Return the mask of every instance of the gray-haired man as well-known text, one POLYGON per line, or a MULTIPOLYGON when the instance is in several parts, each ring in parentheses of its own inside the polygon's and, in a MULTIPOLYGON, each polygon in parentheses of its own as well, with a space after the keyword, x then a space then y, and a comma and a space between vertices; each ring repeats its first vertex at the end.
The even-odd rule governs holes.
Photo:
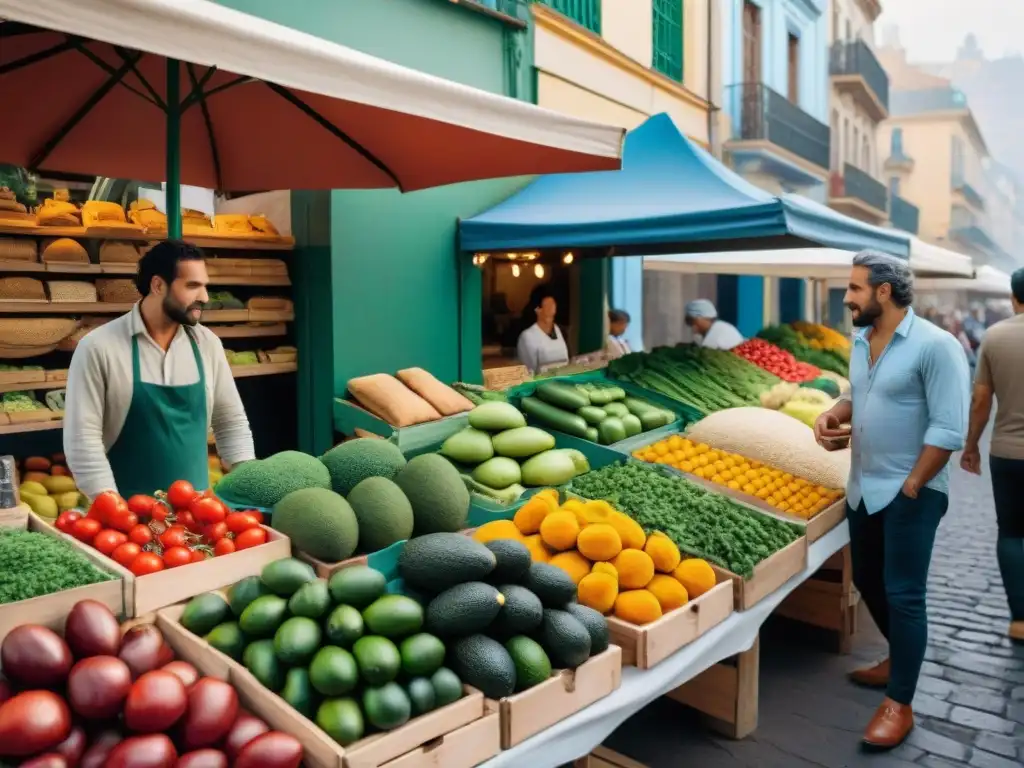
POLYGON ((865 746, 886 749, 900 745, 913 727, 912 703, 927 644, 926 583, 936 530, 948 506, 948 459, 964 445, 969 404, 969 374, 964 350, 951 334, 915 315, 913 308, 913 276, 907 261, 868 250, 856 255, 845 299, 857 327, 850 362, 851 395, 820 417, 815 424, 816 439, 827 448, 835 448, 852 436, 852 460, 847 492, 853 578, 874 620, 890 645, 890 658, 875 667, 854 672, 851 679, 866 686, 886 688, 886 696, 864 734, 865 746))

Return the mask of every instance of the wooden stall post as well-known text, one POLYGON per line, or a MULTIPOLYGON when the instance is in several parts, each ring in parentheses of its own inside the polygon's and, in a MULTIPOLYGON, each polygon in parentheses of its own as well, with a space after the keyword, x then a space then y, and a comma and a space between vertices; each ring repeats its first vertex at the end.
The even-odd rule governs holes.
POLYGON ((743 739, 757 729, 758 713, 759 642, 759 635, 750 649, 711 667, 685 684, 669 692, 666 696, 704 714, 708 727, 731 739, 743 739))
POLYGON ((828 559, 814 575, 794 590, 775 610, 775 614, 834 632, 836 637, 838 651, 843 654, 850 653, 853 637, 857 629, 857 614, 860 596, 853 583, 850 549, 848 545, 828 559))

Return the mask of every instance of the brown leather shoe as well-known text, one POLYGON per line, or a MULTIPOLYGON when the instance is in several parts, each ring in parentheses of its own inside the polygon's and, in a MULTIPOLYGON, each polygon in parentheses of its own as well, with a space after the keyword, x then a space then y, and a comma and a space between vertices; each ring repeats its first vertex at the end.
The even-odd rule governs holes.
POLYGON ((876 750, 887 750, 899 746, 906 738, 915 725, 911 706, 900 704, 886 697, 876 712, 864 733, 863 744, 868 748, 876 750))
POLYGON ((1008 635, 1013 641, 1024 643, 1024 621, 1014 621, 1009 624, 1008 635))
POLYGON ((872 688, 883 688, 888 685, 890 677, 890 659, 886 659, 873 667, 853 671, 849 675, 849 679, 855 683, 862 686, 872 688))

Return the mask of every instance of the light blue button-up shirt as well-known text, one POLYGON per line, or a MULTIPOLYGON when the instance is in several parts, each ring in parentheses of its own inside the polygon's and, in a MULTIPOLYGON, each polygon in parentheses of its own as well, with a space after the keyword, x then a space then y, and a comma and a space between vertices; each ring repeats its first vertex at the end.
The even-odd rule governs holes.
MULTIPOLYGON (((855 508, 863 501, 867 512, 874 515, 895 499, 916 463, 924 445, 952 451, 963 449, 967 429, 970 399, 968 363, 962 347, 952 335, 909 310, 888 345, 873 366, 870 361, 869 328, 859 329, 854 336, 850 364, 853 439, 851 469, 847 491, 849 504, 855 508)), ((928 487, 948 494, 948 465, 928 483, 928 487)))

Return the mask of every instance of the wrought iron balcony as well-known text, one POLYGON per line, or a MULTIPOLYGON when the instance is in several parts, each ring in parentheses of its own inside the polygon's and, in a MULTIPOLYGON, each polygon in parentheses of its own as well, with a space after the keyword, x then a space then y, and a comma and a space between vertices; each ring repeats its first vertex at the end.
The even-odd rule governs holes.
POLYGON ((980 247, 988 252, 998 247, 989 233, 986 219, 963 207, 954 203, 951 209, 950 234, 967 244, 980 247))
POLYGON ((915 235, 919 232, 919 208, 908 201, 897 195, 890 195, 889 217, 890 221, 894 227, 915 235))
POLYGON ((877 122, 885 119, 889 113, 889 77, 872 50, 862 39, 850 42, 838 41, 832 45, 830 56, 830 73, 837 88, 851 91, 855 97, 877 122))
POLYGON ((978 210, 985 210, 985 201, 981 194, 973 187, 964 181, 954 179, 952 183, 952 188, 954 192, 962 195, 965 201, 969 206, 978 210))
POLYGON ((601 0, 533 0, 548 6, 585 28, 597 34, 601 34, 601 0))
POLYGON ((960 91, 950 86, 913 90, 900 90, 894 91, 890 99, 890 113, 894 116, 917 114, 926 112, 964 110, 968 108, 966 96, 960 91))
POLYGON ((857 167, 846 163, 841 174, 837 172, 832 175, 830 185, 830 196, 833 200, 854 198, 875 211, 876 215, 883 216, 888 208, 888 191, 884 185, 857 167))
POLYGON ((824 170, 828 170, 830 159, 830 129, 779 93, 761 83, 743 83, 729 87, 727 96, 734 116, 734 130, 733 141, 767 141, 824 170))

